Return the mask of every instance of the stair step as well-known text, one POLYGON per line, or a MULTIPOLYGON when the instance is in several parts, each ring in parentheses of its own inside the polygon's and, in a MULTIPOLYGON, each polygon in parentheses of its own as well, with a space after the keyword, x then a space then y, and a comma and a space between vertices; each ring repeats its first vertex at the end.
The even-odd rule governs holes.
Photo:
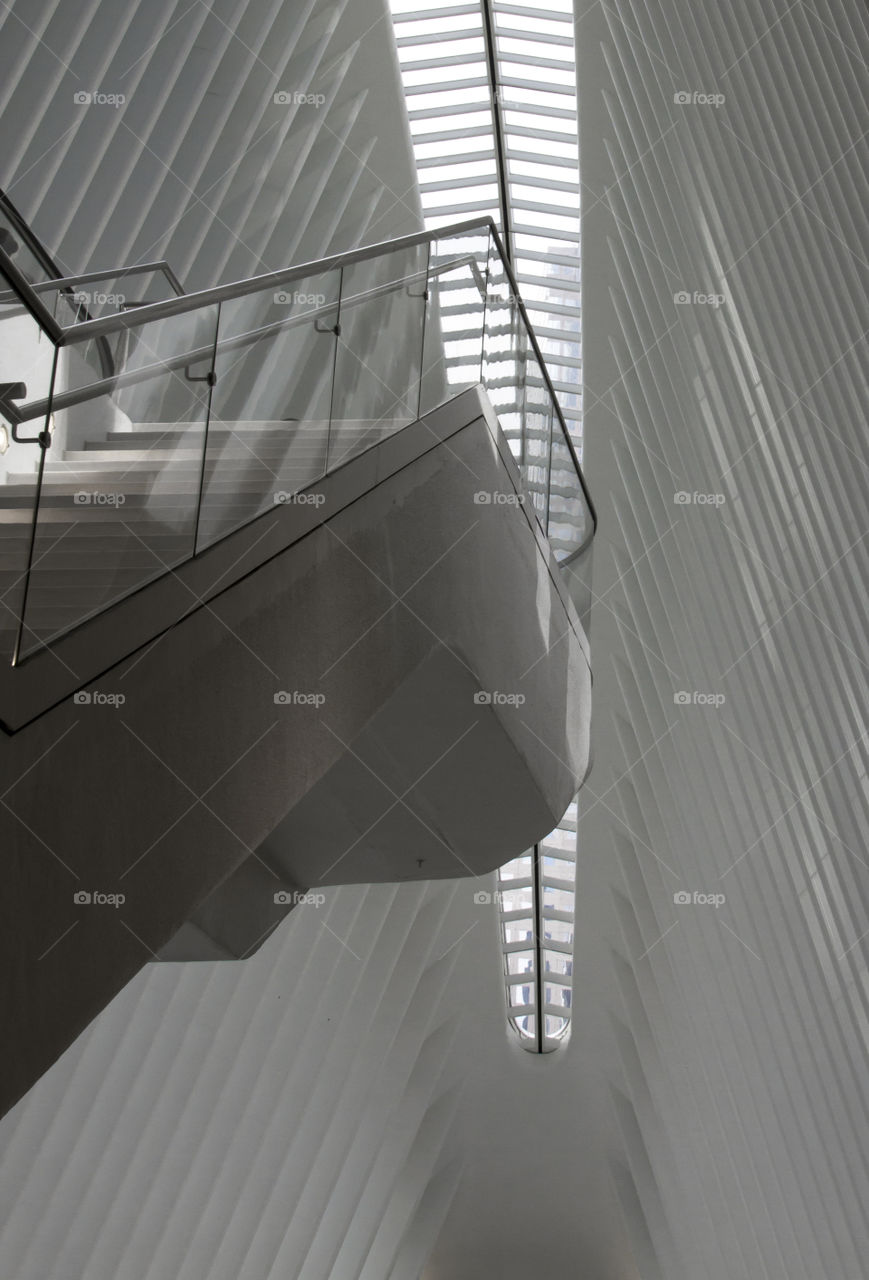
MULTIPOLYGON (((41 504, 37 526, 37 534, 50 526, 52 539, 68 531, 68 536, 82 534, 90 528, 97 534, 115 529, 119 536, 128 536, 127 529, 149 540, 155 537, 178 536, 180 521, 185 525, 192 524, 194 517, 194 504, 190 501, 163 502, 146 507, 134 500, 143 495, 135 495, 120 508, 70 507, 68 501, 41 504), (142 518, 146 509, 148 518, 142 518)), ((268 512, 276 503, 265 501, 258 495, 245 502, 243 494, 237 502, 206 500, 199 521, 217 521, 222 525, 236 517, 268 512)), ((28 530, 32 522, 32 510, 29 505, 0 507, 0 526, 7 530, 11 527, 28 530)), ((7 543, 7 532, 2 533, 3 545, 7 543)))
MULTIPOLYGON (((104 440, 85 441, 84 448, 88 452, 108 447, 125 451, 165 443, 167 447, 177 447, 189 436, 193 446, 204 438, 204 430, 197 426, 178 433, 107 433, 104 440)), ((222 443, 235 439, 240 441, 257 440, 277 445, 295 441, 308 441, 313 444, 325 441, 327 434, 325 429, 316 432, 303 429, 290 429, 282 431, 242 432, 217 428, 209 428, 208 440, 222 443)), ((365 433, 360 433, 357 438, 362 438, 365 433)))
MULTIPOLYGON (((46 457, 28 594, 25 651, 73 627, 190 558, 202 472, 203 422, 185 423, 137 423, 131 431, 111 430, 68 451, 54 450, 46 457), (123 503, 75 503, 75 496, 83 491, 124 498, 123 503)), ((333 467, 394 432, 403 423, 366 420, 288 422, 250 420, 209 426, 203 504, 199 519, 200 546, 206 546, 271 508, 272 493, 305 491, 321 480, 328 450, 333 467)), ((24 573, 30 555, 36 468, 9 474, 0 486, 0 630, 6 649, 17 628, 24 573)))
MULTIPOLYGON (((329 419, 306 419, 302 421, 291 419, 241 419, 234 421, 227 419, 212 421, 211 430, 259 434, 263 431, 324 431, 329 428, 329 419)), ((127 440, 137 435, 183 435, 185 431, 201 429, 203 421, 189 422, 134 422, 132 429, 114 428, 105 433, 107 439, 118 439, 127 440)), ((359 421, 343 419, 354 427, 361 431, 365 425, 371 425, 371 420, 359 421)))
MULTIPOLYGON (((176 523, 180 518, 192 520, 196 509, 196 496, 188 492, 127 493, 122 504, 79 505, 68 496, 48 491, 41 496, 38 523, 66 523, 71 527, 89 524, 116 523, 120 525, 137 522, 143 528, 159 529, 165 523, 176 523)), ((203 505, 206 514, 221 517, 236 510, 266 510, 275 504, 273 498, 256 489, 249 494, 234 489, 227 493, 206 492, 203 505)), ((0 523, 18 523, 32 518, 32 499, 12 498, 0 511, 0 523)), ((276 485, 276 492, 283 491, 276 485)))
MULTIPOLYGON (((167 518, 177 515, 179 509, 187 510, 195 506, 195 496, 189 491, 184 491, 153 494, 149 491, 137 493, 122 492, 116 495, 106 490, 106 496, 122 496, 125 500, 117 506, 113 503, 97 503, 79 504, 74 501, 73 494, 77 491, 64 492, 48 488, 40 495, 39 514, 40 521, 51 512, 55 516, 63 514, 69 523, 107 519, 123 520, 125 511, 146 507, 157 521, 159 511, 164 510, 167 518)), ((33 495, 12 495, 2 497, 3 508, 11 512, 21 510, 32 511, 33 495)))
MULTIPOLYGON (((143 481, 174 478, 194 480, 197 485, 202 469, 201 458, 196 460, 166 461, 144 459, 128 464, 113 459, 100 466, 91 467, 71 464, 45 471, 45 477, 52 483, 67 483, 78 488, 97 487, 110 477, 139 479, 143 481)), ((273 456, 262 455, 258 457, 236 457, 208 458, 205 470, 206 476, 225 475, 228 480, 235 478, 241 479, 287 472, 302 476, 307 481, 311 478, 323 479, 323 457, 310 456, 273 456)), ((35 488, 30 477, 9 476, 9 484, 17 483, 31 489, 35 488)), ((333 466, 344 460, 343 454, 333 459, 333 466)), ((5 487, 0 488, 0 502, 5 487)))
MULTIPOLYGON (((323 441, 330 435, 333 439, 339 436, 356 439, 377 438, 378 433, 389 433, 396 429, 396 425, 385 423, 356 426, 336 423, 331 430, 325 425, 289 423, 285 427, 254 430, 230 425, 210 425, 208 431, 209 440, 253 439, 275 442, 308 440, 312 442, 323 441)), ((164 441, 181 442, 188 434, 195 441, 204 437, 204 423, 195 423, 178 430, 119 432, 106 432, 103 438, 86 441, 83 447, 87 450, 98 450, 109 445, 114 448, 129 449, 164 441)))
MULTIPOLYGON (((162 471, 187 468, 198 472, 204 456, 201 450, 148 450, 139 452, 103 451, 101 457, 72 452, 46 463, 45 474, 101 474, 109 468, 122 473, 139 469, 162 471)), ((205 457, 209 465, 220 465, 229 462, 241 465, 248 463, 286 463, 324 466, 326 456, 325 450, 296 447, 289 449, 209 449, 205 457)), ((14 473, 32 481, 36 477, 27 471, 14 473)), ((343 446, 334 446, 332 456, 344 451, 343 446)))
MULTIPOLYGON (((77 493, 139 495, 186 494, 195 502, 200 491, 200 471, 187 476, 174 476, 163 471, 152 474, 89 476, 86 484, 69 476, 47 476, 42 487, 41 498, 63 498, 77 507, 105 506, 101 503, 74 502, 77 493)), ((309 475, 286 471, 273 473, 268 470, 264 476, 231 476, 219 470, 205 476, 206 494, 258 494, 267 499, 273 490, 301 489, 316 483, 309 475)), ((0 489, 0 505, 16 506, 12 499, 22 499, 31 504, 35 496, 32 486, 15 483, 0 489)))
MULTIPOLYGON (((277 420, 254 421, 225 419, 213 419, 209 429, 209 434, 262 435, 268 434, 307 433, 325 434, 329 429, 329 419, 277 420)), ((131 430, 115 429, 106 431, 104 438, 114 440, 128 440, 141 436, 182 435, 188 431, 202 430, 204 424, 202 420, 193 422, 136 422, 131 430)), ((384 425, 379 419, 349 419, 335 419, 331 425, 332 431, 357 431, 361 434, 376 425, 384 425)))

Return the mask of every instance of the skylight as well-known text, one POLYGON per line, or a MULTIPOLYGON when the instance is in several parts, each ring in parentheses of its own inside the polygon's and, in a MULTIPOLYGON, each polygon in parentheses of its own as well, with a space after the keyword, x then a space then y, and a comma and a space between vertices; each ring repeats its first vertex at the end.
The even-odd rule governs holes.
MULTIPOLYGON (((490 214, 499 227, 576 449, 581 456, 582 435, 578 145, 573 0, 547 0, 547 4, 457 0, 429 8, 418 0, 390 0, 410 123, 426 227, 439 228, 478 214, 490 214)), ((572 992, 576 809, 573 804, 557 829, 533 849, 499 871, 502 946, 509 1021, 525 1048, 538 1053, 551 1051, 569 1037, 572 992)), ((451 383, 464 380, 471 354, 464 336, 470 316, 481 304, 467 268, 441 280, 438 287, 452 294, 442 305, 447 374, 451 383)), ((533 442, 536 375, 531 361, 524 389, 508 378, 490 377, 491 393, 503 429, 512 447, 520 395, 533 442)), ((486 272, 486 329, 494 348, 511 327, 510 287, 489 262, 486 272)), ((480 258, 478 246, 463 244, 451 248, 480 258)), ((545 415, 538 414, 541 434, 547 430, 545 415)))
POLYGON ((544 4, 517 4, 499 0, 447 3, 428 8, 417 0, 390 0, 408 108, 426 226, 437 228, 477 214, 490 214, 498 224, 560 398, 561 407, 578 452, 581 448, 581 383, 578 154, 573 16, 571 0, 549 0, 544 4), (503 190, 499 189, 499 156, 503 161, 503 190))

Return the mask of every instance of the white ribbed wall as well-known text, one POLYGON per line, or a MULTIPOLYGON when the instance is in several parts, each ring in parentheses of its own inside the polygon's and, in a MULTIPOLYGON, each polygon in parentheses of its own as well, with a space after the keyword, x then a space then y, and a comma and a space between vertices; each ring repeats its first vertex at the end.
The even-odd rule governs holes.
POLYGON ((324 907, 301 907, 248 962, 152 966, 137 978, 2 1122, 0 1271, 19 1280, 141 1278, 256 1280, 275 1276, 415 1279, 456 1186, 462 1153, 449 1133, 462 1084, 452 1047, 461 1025, 461 931, 454 933, 457 909, 472 921, 472 894, 445 885, 332 890, 324 907))
POLYGON ((600 516, 591 629, 594 674, 593 771, 580 796, 573 1038, 539 1088, 537 1143, 514 1142, 516 1163, 493 1211, 493 1153, 476 1149, 425 1274, 427 1280, 532 1274, 687 1280, 865 1280, 869 1179, 869 1032, 866 952, 869 921, 866 682, 867 520, 866 375, 867 25, 859 0, 829 2, 581 0, 576 25, 581 136, 585 465, 600 516), (595 1216, 594 1194, 611 1185, 622 1207, 619 1226, 595 1216), (725 894, 720 908, 673 902, 679 891, 725 894), (679 491, 725 494, 723 506, 674 503, 679 491), (725 695, 719 707, 675 703, 682 690, 725 695), (676 103, 677 92, 724 93, 721 106, 676 103), (682 291, 726 295, 722 307, 674 302, 682 291), (538 1205, 565 1205, 547 1221, 538 1205))
POLYGON ((103 0, 28 0, 0 10, 0 116, 3 122, 0 183, 70 272, 166 257, 189 289, 237 279, 414 230, 422 224, 406 121, 399 107, 397 62, 385 0, 217 0, 212 4, 157 0, 119 5, 103 0), (75 93, 124 94, 124 106, 74 104, 75 93), (280 92, 322 95, 323 103, 276 105, 273 95, 280 92))
POLYGON ((584 1025, 612 1087, 611 1122, 624 1136, 616 1174, 643 1277, 696 1280, 858 1280, 866 1275, 869 1121, 866 931, 869 926, 866 680, 867 484, 866 381, 867 27, 859 0, 728 4, 617 0, 591 7, 578 23, 583 203, 586 466, 601 517, 595 560, 595 771, 581 804, 577 974, 576 1026, 584 1025), (725 893, 721 907, 675 904, 674 891, 725 893), (720 707, 675 704, 680 689, 725 695, 720 707), (723 506, 673 503, 678 491, 723 494, 723 506), (725 295, 721 307, 673 302, 681 291, 725 295), (724 93, 723 105, 677 104, 674 94, 724 93))

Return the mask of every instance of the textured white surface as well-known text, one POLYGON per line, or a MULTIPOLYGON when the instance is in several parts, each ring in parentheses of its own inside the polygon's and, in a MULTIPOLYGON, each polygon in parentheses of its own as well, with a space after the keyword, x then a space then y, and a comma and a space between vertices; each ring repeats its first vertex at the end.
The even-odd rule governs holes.
POLYGON ((457 1184, 457 1149, 447 1135, 454 1097, 446 1043, 451 1013, 469 1004, 477 1031, 452 1042, 503 1068, 475 1080, 458 1130, 474 1157, 425 1274, 440 1278, 531 1275, 543 1240, 556 1273, 656 1280, 862 1280, 866 1271, 869 1111, 867 1076, 865 701, 865 339, 865 20, 858 0, 729 4, 611 0, 583 7, 578 25, 583 141, 586 461, 601 515, 593 625, 596 759, 581 818, 575 1035, 541 1086, 502 1057, 503 1017, 495 947, 454 898, 436 946, 417 938, 418 911, 437 913, 450 889, 387 891, 337 890, 323 919, 299 915, 243 970, 208 966, 143 974, 3 1123, 1 1272, 27 1280, 279 1275, 390 1276, 416 1276, 457 1184), (337 1149, 368 1143, 367 1116, 383 1136, 381 1178, 350 1164, 340 1197, 330 1198, 337 1149), (722 908, 675 905, 681 891, 725 892, 722 908), (725 493, 724 507, 673 504, 681 491, 725 493), (677 691, 725 693, 724 706, 676 705, 677 691), (724 106, 675 104, 675 92, 724 92, 724 106), (678 291, 726 294, 722 307, 673 303, 678 291), (318 1251, 333 1231, 346 1242, 330 1274, 318 1251), (419 1027, 424 1002, 406 997, 430 973, 431 1022, 419 1027), (602 1187, 619 1191, 622 1224, 601 1210, 602 1187), (467 946, 491 954, 493 970, 464 966, 467 946), (419 1097, 403 1065, 424 1048, 419 1097), (389 1134, 382 1128, 381 1085, 391 1098, 389 1134), (469 940, 438 961, 466 926, 469 940), (452 960, 457 985, 438 988, 452 960), (399 1035, 407 1058, 386 1048, 399 1035), (401 969, 401 991, 383 984, 401 969))
POLYGON ((867 15, 859 2, 692 4, 668 0, 654 6, 621 0, 594 6, 579 21, 582 146, 587 468, 601 515, 592 628, 596 698, 595 772, 583 797, 577 971, 586 970, 586 1024, 613 1088, 612 1123, 623 1132, 625 1153, 619 1178, 643 1276, 800 1279, 865 1276, 869 1137, 866 999, 867 862, 866 743, 866 397, 867 15), (725 895, 720 906, 673 902, 679 892, 725 895), (720 506, 695 501, 695 493, 720 495, 720 506), (718 106, 693 95, 724 95, 718 106))
POLYGON ((581 141, 586 470, 601 519, 595 550, 593 772, 580 797, 574 1036, 556 1064, 571 1074, 545 1080, 540 1142, 557 1166, 526 1171, 527 1148, 493 1195, 491 1156, 476 1149, 428 1268, 426 1280, 464 1280, 488 1267, 500 1277, 575 1274, 651 1280, 861 1280, 866 1275, 869 1121, 866 931, 869 926, 866 682, 867 485, 866 390, 867 27, 860 2, 583 1, 576 6, 581 141), (597 1110, 606 1153, 596 1172, 619 1191, 623 1225, 613 1234, 591 1220, 582 1176, 595 1150, 579 1143, 580 1123, 597 1110), (563 1183, 573 1191, 573 1211, 547 1221, 538 1199, 556 1203, 563 1183), (725 894, 722 905, 676 904, 674 892, 725 894), (694 503, 693 493, 725 495, 722 506, 694 503), (725 696, 719 706, 693 702, 694 692, 725 696), (693 93, 725 95, 722 105, 693 101, 693 93), (725 295, 721 305, 692 301, 695 293, 725 295), (560 1146, 565 1132, 582 1153, 574 1158, 560 1146), (527 1249, 529 1232, 546 1253, 527 1249))
POLYGON ((0 108, 5 140, 0 166, 0 183, 66 269, 81 271, 167 257, 188 290, 239 279, 416 230, 422 223, 409 157, 408 124, 399 111, 395 47, 381 35, 388 18, 384 0, 217 0, 212 4, 151 0, 119 5, 103 0, 28 0, 0 10, 0 108), (124 105, 78 105, 76 93, 124 94, 124 105))
POLYGON ((151 966, 135 980, 3 1122, 4 1152, 0 1181, 5 1224, 0 1237, 0 1271, 23 1280, 68 1280, 72 1276, 142 1278, 358 1276, 367 1258, 371 1276, 414 1277, 413 1264, 394 1265, 402 1246, 411 1259, 437 1225, 455 1186, 455 1151, 446 1140, 460 1084, 450 1052, 461 1004, 458 936, 448 932, 455 885, 330 890, 324 907, 301 907, 249 962, 151 966))

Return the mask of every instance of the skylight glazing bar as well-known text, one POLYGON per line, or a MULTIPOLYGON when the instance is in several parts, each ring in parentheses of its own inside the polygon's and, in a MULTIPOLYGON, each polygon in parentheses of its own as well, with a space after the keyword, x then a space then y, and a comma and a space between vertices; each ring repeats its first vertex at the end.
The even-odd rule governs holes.
POLYGON ((497 164, 502 236, 508 261, 514 266, 512 236, 512 220, 505 143, 504 122, 502 118, 501 94, 499 77, 500 73, 495 32, 495 21, 490 0, 481 0, 481 4, 486 46, 486 57, 493 116, 493 127, 497 164))

